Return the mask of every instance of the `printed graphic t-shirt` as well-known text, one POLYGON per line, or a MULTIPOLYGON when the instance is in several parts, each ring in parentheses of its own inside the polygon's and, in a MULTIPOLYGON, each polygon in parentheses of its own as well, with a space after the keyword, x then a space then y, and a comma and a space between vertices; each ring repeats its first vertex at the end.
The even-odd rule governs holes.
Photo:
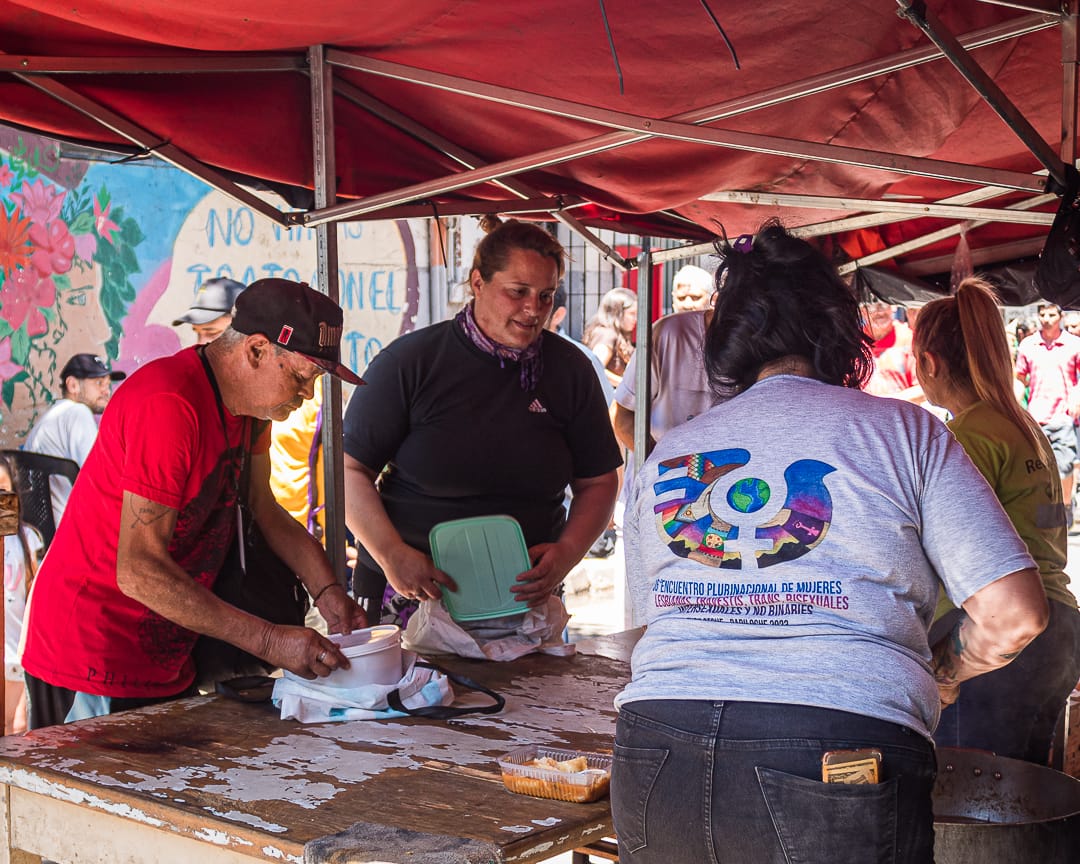
MULTIPOLYGON (((212 586, 234 534, 235 479, 238 472, 244 421, 224 410, 225 434, 215 395, 194 348, 151 362, 134 373, 116 393, 103 416, 97 440, 73 488, 67 511, 34 584, 27 616, 28 633, 22 664, 29 673, 49 683, 92 694, 119 697, 169 696, 183 691, 194 678, 190 655, 196 636, 122 593, 117 586, 117 549, 120 520, 132 516, 121 511, 125 490, 180 511, 168 552, 184 571, 201 584, 212 586)), ((256 449, 266 450, 267 435, 256 449)))
POLYGON ((799 377, 777 376, 760 381, 744 393, 666 434, 635 480, 625 516, 627 579, 636 614, 648 627, 633 653, 632 678, 616 704, 645 699, 708 699, 799 704, 838 709, 905 725, 929 737, 937 722, 940 700, 931 674, 927 631, 935 608, 939 574, 951 599, 958 605, 993 580, 1035 565, 989 486, 942 423, 921 407, 799 377))

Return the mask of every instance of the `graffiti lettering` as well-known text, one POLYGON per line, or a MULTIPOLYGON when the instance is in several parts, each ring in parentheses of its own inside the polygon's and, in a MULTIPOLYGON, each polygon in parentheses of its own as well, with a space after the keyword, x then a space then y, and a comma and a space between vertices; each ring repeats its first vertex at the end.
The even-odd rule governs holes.
POLYGON ((358 331, 353 330, 345 333, 342 338, 343 352, 343 361, 351 368, 355 370, 363 370, 382 347, 382 342, 375 338, 368 338, 358 331))
MULTIPOLYGON (((380 311, 400 314, 403 308, 400 304, 395 284, 395 272, 391 270, 372 270, 365 276, 365 272, 340 269, 339 274, 340 303, 347 312, 358 310, 380 311)), ((281 278, 296 281, 305 281, 318 288, 317 274, 313 272, 307 277, 302 276, 297 269, 272 262, 246 266, 239 274, 228 264, 211 265, 201 262, 189 265, 186 269, 192 276, 191 288, 193 292, 208 279, 226 277, 247 284, 262 278, 281 278)))
POLYGON ((369 309, 375 311, 387 311, 400 314, 402 307, 395 302, 394 279, 394 271, 375 270, 369 272, 366 286, 363 271, 342 271, 339 280, 341 304, 346 311, 369 309))
POLYGON ((295 227, 286 229, 276 223, 273 227, 273 234, 276 242, 281 242, 282 240, 294 242, 314 242, 316 237, 314 228, 303 228, 295 227))
POLYGON ((230 246, 235 242, 238 246, 247 246, 253 238, 255 225, 254 215, 250 208, 244 207, 235 208, 226 208, 224 218, 216 208, 211 208, 208 212, 206 225, 207 239, 210 247, 214 247, 220 239, 223 245, 230 246))
MULTIPOLYGON (((307 241, 314 242, 316 238, 316 229, 295 227, 286 228, 275 223, 273 230, 275 241, 279 242, 283 239, 294 242, 307 241)), ((341 229, 339 233, 343 234, 346 239, 359 239, 363 236, 364 228, 363 223, 340 223, 341 229)))

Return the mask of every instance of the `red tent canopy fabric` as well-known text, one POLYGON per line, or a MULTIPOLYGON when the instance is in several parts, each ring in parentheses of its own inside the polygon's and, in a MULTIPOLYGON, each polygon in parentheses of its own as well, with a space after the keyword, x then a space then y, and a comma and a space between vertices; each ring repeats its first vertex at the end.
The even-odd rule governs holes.
MULTIPOLYGON (((34 86, 40 80, 56 81, 210 166, 269 182, 310 189, 313 183, 310 88, 305 59, 309 45, 533 95, 528 101, 556 100, 546 112, 336 65, 334 113, 338 194, 358 200, 462 172, 461 161, 355 103, 350 94, 373 98, 487 164, 517 158, 611 133, 609 111, 656 121, 790 87, 797 92, 838 69, 857 68, 931 44, 919 29, 898 16, 896 0, 729 3, 683 0, 599 4, 593 0, 502 0, 381 0, 377 3, 220 0, 194 8, 171 0, 0 0, 0 121, 106 147, 131 146, 131 141, 34 86), (292 58, 292 67, 276 71, 158 71, 138 75, 139 70, 236 56, 292 58), (738 56, 737 66, 708 10, 714 14, 738 56), (568 112, 565 101, 586 107, 568 112)), ((784 208, 702 198, 713 193, 743 192, 914 202, 934 202, 980 187, 979 182, 935 179, 891 171, 656 137, 515 174, 536 196, 582 199, 587 205, 571 212, 586 225, 694 239, 709 238, 721 223, 729 235, 752 231, 767 217, 779 215, 788 226, 805 226, 868 211, 866 204, 829 210, 789 203, 784 208)), ((1030 174, 1043 165, 946 60, 939 58, 712 121, 705 127, 1030 174)), ((971 49, 971 54, 1054 151, 1060 150, 1063 76, 1060 20, 974 0, 926 4, 956 36, 1029 21, 1046 21, 1025 35, 971 49)), ((873 250, 957 224, 956 218, 911 220, 868 228, 875 236, 839 246, 873 250)), ((420 197, 441 206, 469 202, 480 212, 516 198, 502 186, 489 181, 420 197)), ((1045 236, 1046 226, 994 222, 966 233, 973 250, 1045 236)), ((947 239, 907 254, 908 261, 948 254, 956 241, 947 239)), ((978 205, 997 208, 1034 194, 1011 191, 978 205)))

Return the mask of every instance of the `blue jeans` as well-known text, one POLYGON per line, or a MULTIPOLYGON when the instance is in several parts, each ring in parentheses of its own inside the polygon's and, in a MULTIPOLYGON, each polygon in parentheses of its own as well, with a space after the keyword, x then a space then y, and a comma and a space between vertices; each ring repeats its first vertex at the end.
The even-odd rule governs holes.
POLYGON ((633 702, 622 707, 618 718, 611 786, 612 810, 622 864, 887 864, 926 864, 933 861, 933 819, 931 797, 937 767, 931 742, 914 731, 892 723, 831 709, 762 703, 674 700, 633 702), (828 750, 868 748, 882 751, 882 781, 871 786, 821 783, 821 757, 828 750))
POLYGON ((1049 603, 1050 616, 1047 628, 1008 665, 962 683, 957 701, 943 711, 934 738, 938 746, 972 748, 992 751, 1000 756, 1046 765, 1056 724, 1080 676, 1080 612, 1052 599, 1049 603))

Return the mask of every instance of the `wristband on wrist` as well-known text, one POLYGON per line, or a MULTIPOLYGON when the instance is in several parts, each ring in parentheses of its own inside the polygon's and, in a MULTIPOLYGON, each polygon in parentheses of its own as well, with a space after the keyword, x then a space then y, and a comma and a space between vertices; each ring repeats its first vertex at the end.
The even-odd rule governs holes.
POLYGON ((345 588, 339 582, 331 582, 321 588, 312 598, 312 604, 316 605, 319 600, 326 591, 334 587, 345 588))

